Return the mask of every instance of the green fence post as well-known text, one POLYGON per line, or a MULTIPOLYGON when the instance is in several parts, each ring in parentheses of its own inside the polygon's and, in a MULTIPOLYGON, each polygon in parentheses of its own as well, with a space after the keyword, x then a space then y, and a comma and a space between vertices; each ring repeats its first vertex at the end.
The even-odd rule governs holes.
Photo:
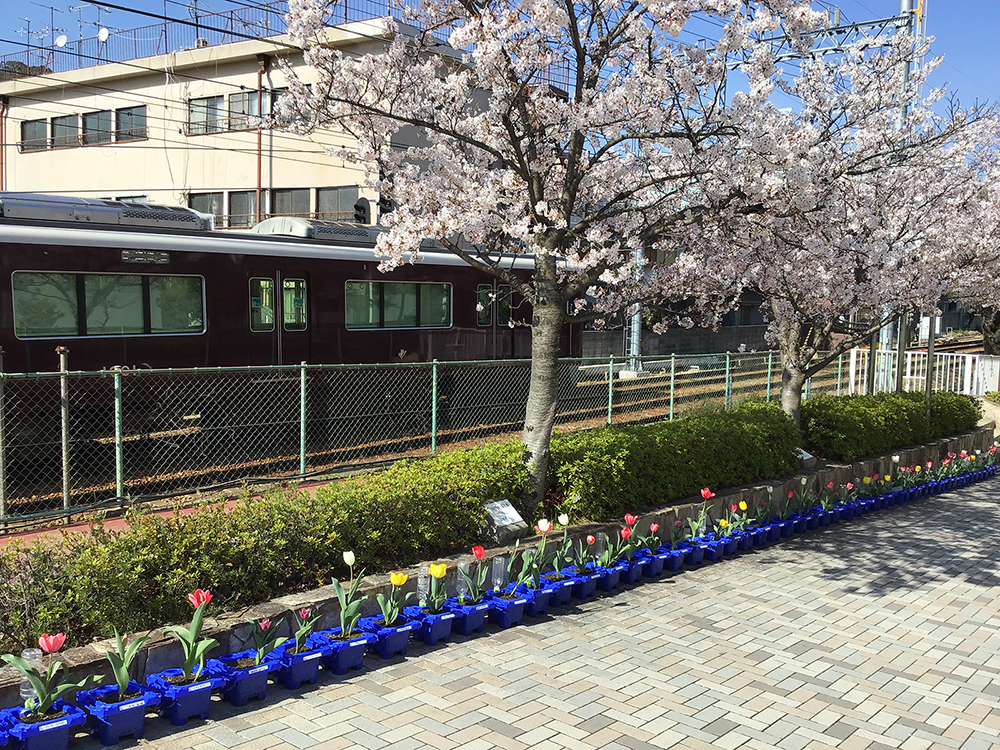
POLYGON ((837 389, 836 394, 839 397, 841 393, 842 365, 843 365, 843 354, 841 353, 838 357, 837 389))
POLYGON ((726 352, 725 377, 725 408, 729 410, 732 406, 732 395, 731 372, 731 356, 729 351, 726 352))
POLYGON ((675 374, 675 353, 671 353, 670 376, 670 388, 669 411, 669 421, 673 421, 674 415, 674 396, 675 374))
POLYGON ((436 453, 437 423, 438 382, 437 372, 438 360, 434 359, 432 362, 432 386, 431 431, 431 452, 436 453))
POLYGON ((117 365, 114 369, 114 415, 116 494, 119 508, 122 504, 124 495, 123 478, 123 445, 122 424, 123 420, 122 397, 122 367, 117 365))
POLYGON ((773 350, 769 350, 768 353, 767 369, 766 392, 766 400, 768 403, 771 399, 772 366, 773 350))
POLYGON ((612 354, 609 360, 608 383, 607 421, 608 426, 612 424, 613 396, 614 366, 614 357, 612 354))
MULTIPOLYGON (((68 366, 68 360, 69 348, 60 345, 55 351, 59 355, 60 369, 61 442, 62 472, 62 490, 63 508, 68 511, 71 505, 70 496, 70 420, 68 366)), ((67 522, 71 519, 68 513, 66 516, 67 522)))
POLYGON ((6 452, 4 400, 4 394, 5 374, 3 370, 3 362, 4 350, 0 347, 0 519, 2 519, 3 526, 6 527, 6 518, 7 514, 6 503, 6 452))
POLYGON ((307 400, 307 365, 305 361, 300 362, 300 443, 299 450, 300 454, 299 467, 299 471, 300 475, 305 475, 307 462, 307 412, 306 408, 307 400))

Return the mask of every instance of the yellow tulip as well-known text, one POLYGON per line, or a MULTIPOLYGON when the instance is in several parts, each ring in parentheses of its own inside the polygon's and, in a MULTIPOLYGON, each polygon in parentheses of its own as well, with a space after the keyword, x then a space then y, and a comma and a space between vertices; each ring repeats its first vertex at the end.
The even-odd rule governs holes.
POLYGON ((748 507, 745 501, 740 501, 738 505, 739 509, 742 511, 746 511, 748 507))
POLYGON ((921 467, 918 465, 917 464, 914 468, 914 472, 917 473, 918 473, 921 471, 921 467))
POLYGON ((393 572, 389 574, 392 585, 399 587, 404 585, 408 579, 407 574, 399 572, 393 572))
POLYGON ((863 482, 866 486, 867 485, 871 484, 871 479, 868 475, 863 478, 863 482))
POLYGON ((975 462, 976 460, 976 455, 972 455, 969 457, 970 461, 975 462))
POLYGON ((884 479, 886 482, 891 481, 891 477, 890 475, 886 475, 885 474, 884 479))
POLYGON ((720 519, 718 523, 721 528, 727 528, 729 525, 728 521, 725 519, 720 519))
POLYGON ((433 564, 429 566, 429 574, 433 577, 437 579, 441 579, 445 577, 446 573, 446 564, 433 564))

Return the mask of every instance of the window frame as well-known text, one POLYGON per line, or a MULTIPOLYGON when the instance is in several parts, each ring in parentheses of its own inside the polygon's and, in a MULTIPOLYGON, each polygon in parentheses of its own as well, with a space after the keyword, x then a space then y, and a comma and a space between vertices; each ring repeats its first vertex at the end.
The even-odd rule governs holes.
POLYGON ((222 94, 187 99, 187 136, 215 134, 229 130, 228 113, 226 97, 222 94), (193 119, 198 104, 204 105, 205 120, 197 122, 193 119), (209 102, 217 102, 218 106, 214 111, 216 116, 209 120, 208 115, 213 111, 209 102))
POLYGON ((308 300, 308 282, 306 278, 302 277, 288 277, 281 279, 282 283, 282 295, 281 299, 282 305, 281 315, 282 319, 282 328, 283 332, 292 333, 299 333, 307 331, 309 327, 308 300), (285 295, 285 285, 290 282, 301 282, 302 296, 303 324, 301 328, 289 328, 286 314, 285 295))
POLYGON ((349 331, 358 331, 447 330, 454 327, 454 286, 453 282, 437 281, 379 281, 368 279, 349 279, 344 281, 344 328, 349 331), (378 325, 374 326, 348 326, 348 305, 347 285, 352 283, 369 284, 379 284, 378 325), (384 287, 389 284, 411 284, 416 286, 417 292, 415 301, 416 313, 416 326, 385 326, 385 302, 384 287), (420 324, 421 297, 420 287, 425 285, 444 286, 448 289, 448 301, 449 305, 448 316, 449 321, 447 325, 424 326, 420 324))
MULTIPOLYGON (((239 191, 228 191, 226 198, 227 213, 226 214, 226 225, 231 228, 236 227, 253 227, 256 223, 257 209, 256 202, 257 196, 255 190, 239 191), (250 212, 246 214, 240 213, 238 214, 233 211, 233 196, 244 196, 248 196, 248 208, 250 212), (238 223, 233 220, 233 216, 246 217, 246 223, 238 223)), ((262 190, 261 195, 262 203, 266 202, 266 190, 262 190)))
POLYGON ((99 110, 97 111, 85 112, 81 114, 80 121, 80 144, 84 146, 93 145, 102 145, 114 142, 114 112, 111 110, 99 110), (108 126, 107 130, 88 130, 87 125, 87 118, 101 115, 106 113, 108 117, 108 126), (107 136, 105 140, 91 140, 89 137, 95 134, 107 136))
POLYGON ((278 188, 270 189, 268 193, 269 207, 268 217, 279 216, 286 216, 308 218, 312 216, 312 188, 292 187, 294 188, 278 188), (279 213, 276 209, 276 205, 278 197, 287 193, 294 209, 294 195, 304 193, 306 197, 306 211, 300 212, 279 213))
POLYGON ((74 148, 80 146, 80 119, 79 114, 75 114, 57 116, 51 118, 51 127, 50 148, 57 149, 74 148), (57 135, 57 127, 66 127, 71 120, 72 122, 72 133, 63 135, 57 135))
POLYGON ((204 275, 200 274, 136 272, 134 273, 19 269, 11 272, 11 300, 15 339, 22 340, 80 339, 119 339, 125 337, 197 336, 206 334, 208 326, 206 284, 204 275), (17 307, 14 301, 14 277, 17 274, 70 275, 74 277, 77 293, 77 333, 36 336, 22 336, 17 333, 17 307), (86 318, 81 316, 81 307, 85 307, 85 276, 137 276, 142 279, 143 329, 143 333, 109 334, 91 334, 78 332, 86 329, 86 318), (149 279, 154 277, 158 278, 171 277, 194 278, 200 279, 201 325, 201 330, 182 332, 154 332, 150 331, 151 301, 149 297, 149 279))
POLYGON ((146 105, 137 105, 130 107, 124 107, 114 110, 114 143, 124 143, 144 140, 148 140, 148 127, 146 105), (132 125, 128 127, 123 127, 122 116, 133 117, 138 110, 142 110, 142 117, 143 125, 139 127, 132 125), (140 130, 142 134, 137 134, 140 130))
POLYGON ((481 328, 498 327, 509 327, 509 323, 513 318, 513 306, 512 302, 514 290, 511 284, 480 284, 476 286, 477 316, 477 327, 481 328), (482 291, 488 291, 491 296, 489 304, 489 322, 484 323, 480 321, 478 305, 481 304, 479 296, 482 291), (506 301, 507 307, 507 321, 500 322, 501 305, 502 301, 506 301))
POLYGON ((266 276, 251 276, 248 280, 248 328, 251 333, 273 333, 276 327, 277 309, 275 291, 275 278, 266 276), (270 284, 271 290, 272 304, 271 308, 272 314, 271 328, 254 328, 253 321, 253 299, 252 286, 254 281, 266 281, 270 284))
POLYGON ((29 153, 47 150, 50 148, 49 132, 49 123, 48 119, 42 118, 40 119, 22 121, 21 126, 21 138, 18 144, 18 149, 20 153, 29 153), (36 126, 41 125, 45 135, 41 138, 33 138, 29 139, 25 138, 26 126, 36 126))

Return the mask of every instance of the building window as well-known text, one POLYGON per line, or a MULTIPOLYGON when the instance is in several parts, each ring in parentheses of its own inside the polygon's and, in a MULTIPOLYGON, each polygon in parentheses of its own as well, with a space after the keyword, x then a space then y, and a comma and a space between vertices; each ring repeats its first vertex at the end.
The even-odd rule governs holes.
POLYGON ((193 135, 220 132, 228 129, 228 124, 224 109, 224 96, 214 96, 189 100, 189 134, 193 135))
POLYGON ((229 208, 228 227, 249 227, 256 223, 256 191, 238 191, 229 193, 229 208))
POLYGON ((286 331, 302 331, 306 329, 306 283, 304 279, 290 279, 283 280, 283 311, 284 327, 286 331))
POLYGON ((397 328, 446 328, 451 326, 452 288, 450 284, 440 283, 417 283, 350 281, 345 284, 345 303, 346 307, 345 324, 348 329, 397 328))
POLYGON ((492 285, 478 285, 477 290, 477 326, 490 326, 494 321, 494 310, 496 310, 496 324, 500 326, 508 326, 511 319, 511 305, 512 287, 508 285, 497 285, 495 292, 492 285))
POLYGON ((112 115, 111 111, 98 111, 100 112, 85 113, 82 117, 82 141, 84 145, 107 143, 112 142, 112 115))
POLYGON ((21 152, 44 150, 48 147, 48 125, 47 120, 43 120, 26 121, 21 123, 21 143, 19 144, 21 152))
POLYGON ((359 190, 357 186, 340 187, 318 188, 317 193, 317 206, 318 218, 323 220, 344 221, 355 221, 354 206, 359 200, 359 190))
MULTIPOLYGON (((258 117, 260 110, 258 106, 258 94, 257 90, 252 90, 229 95, 229 130, 239 130, 253 128, 257 126, 251 123, 249 119, 258 117)), ((268 112, 270 108, 270 94, 267 90, 260 93, 263 103, 263 111, 268 112)))
POLYGON ((223 206, 223 192, 214 192, 212 193, 193 193, 189 195, 189 208, 203 213, 212 214, 218 217, 223 215, 224 211, 223 206))
POLYGON ((310 213, 310 189, 288 189, 274 190, 272 196, 271 215, 299 216, 308 217, 310 213))
POLYGON ((199 276, 179 276, 16 272, 12 276, 15 333, 18 338, 41 338, 75 336, 115 336, 204 332, 204 279, 199 276))
POLYGON ((78 136, 78 118, 76 114, 66 116, 56 117, 52 118, 52 147, 73 147, 79 145, 78 136))
POLYGON ((118 109, 116 113, 117 118, 115 140, 120 142, 124 141, 143 140, 147 138, 146 107, 142 106, 118 109))
POLYGON ((274 330, 274 280, 269 278, 250 278, 250 329, 254 332, 265 332, 274 330))

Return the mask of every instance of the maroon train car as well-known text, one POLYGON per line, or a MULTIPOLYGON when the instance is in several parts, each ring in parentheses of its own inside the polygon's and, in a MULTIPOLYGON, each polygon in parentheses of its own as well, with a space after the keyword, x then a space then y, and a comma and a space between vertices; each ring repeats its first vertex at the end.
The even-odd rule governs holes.
MULTIPOLYGON (((508 288, 444 250, 428 246, 417 262, 383 274, 373 251, 377 229, 275 216, 250 232, 213 232, 210 218, 191 209, 55 196, 0 193, 0 253, 4 277, 0 284, 0 337, 6 372, 37 372, 58 370, 57 346, 68 346, 71 370, 101 370, 117 366, 148 368, 347 363, 530 358, 530 328, 516 323, 531 321, 530 305, 508 288)), ((560 356, 577 357, 582 350, 579 326, 566 326, 560 344, 560 356)), ((511 257, 511 268, 529 278, 532 260, 511 257)))

